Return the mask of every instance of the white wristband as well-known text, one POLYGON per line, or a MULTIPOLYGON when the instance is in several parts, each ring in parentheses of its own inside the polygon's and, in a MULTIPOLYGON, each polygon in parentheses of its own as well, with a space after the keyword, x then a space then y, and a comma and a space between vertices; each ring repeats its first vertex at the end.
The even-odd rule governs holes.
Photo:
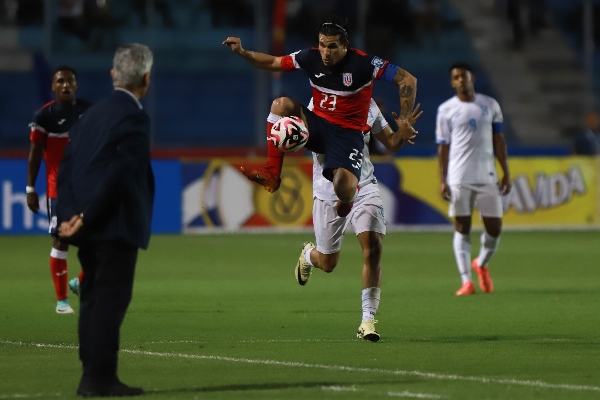
POLYGON ((26 186, 26 192, 27 194, 34 193, 35 193, 35 188, 32 186, 26 186))

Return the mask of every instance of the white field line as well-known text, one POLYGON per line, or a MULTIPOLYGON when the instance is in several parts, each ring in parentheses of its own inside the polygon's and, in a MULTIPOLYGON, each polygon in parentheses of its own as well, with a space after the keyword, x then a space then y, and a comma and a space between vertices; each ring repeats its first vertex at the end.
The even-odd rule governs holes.
MULTIPOLYGON (((343 339, 339 340, 329 339, 248 339, 246 340, 236 340, 235 343, 296 343, 300 342, 304 343, 309 342, 318 342, 337 343, 341 343, 348 342, 349 343, 357 341, 354 339, 343 339)), ((143 342, 143 344, 187 344, 201 344, 208 343, 208 341, 186 340, 181 340, 177 341, 171 340, 162 340, 158 341, 151 341, 143 342)))
MULTIPOLYGON (((399 392, 393 392, 389 391, 386 396, 393 397, 417 398, 420 399, 439 399, 446 398, 448 397, 436 394, 420 393, 416 393, 407 391, 399 392)), ((339 386, 335 385, 333 386, 320 386, 321 389, 326 391, 349 392, 355 392, 362 391, 362 389, 359 389, 354 386, 339 386)))
POLYGON ((37 398, 41 398, 46 399, 49 397, 53 397, 60 398, 64 397, 64 394, 60 393, 35 393, 31 394, 19 393, 16 393, 12 394, 0 394, 0 399, 16 399, 37 398))
MULTIPOLYGON (((188 359, 209 360, 251 364, 280 366, 300 368, 320 369, 324 370, 366 373, 416 377, 427 379, 472 382, 490 384, 511 385, 549 389, 558 389, 570 391, 583 391, 600 392, 600 386, 564 384, 556 384, 535 380, 527 380, 492 378, 476 376, 468 376, 449 374, 442 374, 419 371, 356 367, 337 365, 330 365, 271 360, 251 359, 223 356, 184 354, 121 349, 121 353, 159 357, 188 359)), ((42 348, 73 349, 77 350, 78 346, 70 345, 60 345, 37 343, 30 343, 15 341, 6 341, 0 340, 0 344, 19 346, 30 346, 42 348)))
POLYGON ((333 386, 321 386, 320 388, 323 390, 345 392, 343 391, 352 392, 356 392, 360 390, 353 386, 339 386, 335 385, 333 386))
POLYGON ((402 391, 404 392, 388 392, 388 396, 395 397, 415 398, 422 399, 438 399, 447 398, 444 396, 435 394, 419 393, 415 393, 407 391, 402 391))

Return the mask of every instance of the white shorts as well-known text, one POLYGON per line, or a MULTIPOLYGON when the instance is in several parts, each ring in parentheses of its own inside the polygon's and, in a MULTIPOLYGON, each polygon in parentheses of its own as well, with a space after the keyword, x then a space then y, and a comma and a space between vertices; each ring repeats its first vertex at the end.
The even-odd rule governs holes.
POLYGON ((463 184, 459 185, 450 185, 451 197, 448 216, 452 217, 461 216, 471 216, 475 207, 479 210, 482 217, 502 218, 503 214, 503 210, 502 197, 499 188, 496 184, 463 184))
POLYGON ((332 254, 338 252, 341 248, 342 241, 346 230, 350 224, 356 235, 367 231, 380 233, 386 235, 386 226, 384 217, 382 200, 378 192, 372 192, 356 199, 350 213, 347 217, 343 218, 338 217, 336 211, 336 205, 337 201, 327 201, 314 198, 313 213, 313 222, 316 240, 316 249, 323 254, 332 254))

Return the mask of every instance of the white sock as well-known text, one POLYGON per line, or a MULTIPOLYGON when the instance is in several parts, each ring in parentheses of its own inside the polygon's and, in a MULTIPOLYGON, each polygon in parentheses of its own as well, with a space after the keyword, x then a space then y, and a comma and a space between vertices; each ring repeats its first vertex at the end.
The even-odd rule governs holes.
POLYGON ((314 266, 311 261, 310 256, 311 252, 313 248, 310 248, 305 251, 304 256, 305 259, 310 266, 314 267, 314 266))
POLYGON ((267 118, 267 121, 273 123, 277 122, 280 118, 282 118, 281 116, 271 113, 270 112, 267 118))
POLYGON ((362 289, 362 321, 374 319, 379 305, 380 297, 380 288, 374 287, 370 288, 362 289))
POLYGON ((478 264, 482 267, 487 266, 491 258, 494 254, 498 246, 500 237, 495 237, 491 236, 484 230, 482 234, 480 239, 481 245, 480 251, 478 257, 478 264))
POLYGON ((66 260, 67 258, 68 251, 62 251, 55 248, 51 248, 50 257, 58 259, 66 260))
POLYGON ((456 231, 455 230, 453 240, 453 247, 456 261, 459 272, 463 283, 468 281, 472 281, 471 274, 471 250, 470 235, 464 235, 456 231))

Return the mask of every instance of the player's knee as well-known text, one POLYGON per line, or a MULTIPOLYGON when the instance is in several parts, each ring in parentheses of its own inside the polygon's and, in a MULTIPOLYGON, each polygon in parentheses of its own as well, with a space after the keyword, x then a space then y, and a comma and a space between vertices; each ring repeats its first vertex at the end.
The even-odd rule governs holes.
POLYGON ((470 234, 471 229, 471 225, 470 221, 464 221, 458 218, 457 217, 455 224, 455 230, 461 234, 465 235, 470 234))
POLYGON ((271 113, 281 116, 285 116, 294 115, 295 107, 295 102, 291 99, 287 97, 281 97, 273 100, 271 107, 271 113))
POLYGON ((499 237, 502 231, 502 220, 498 218, 493 218, 495 219, 484 219, 485 231, 486 229, 487 234, 491 236, 496 238, 499 237))
POLYGON ((356 193, 357 187, 355 183, 357 183, 351 179, 348 179, 344 177, 338 177, 341 173, 336 173, 334 180, 334 190, 338 198, 343 202, 348 202, 352 201, 356 193))
POLYGON ((502 230, 501 227, 493 227, 486 229, 486 230, 489 236, 496 238, 500 236, 502 230))
POLYGON ((379 266, 383 249, 381 242, 373 242, 368 247, 363 249, 363 256, 366 264, 370 266, 379 266))

